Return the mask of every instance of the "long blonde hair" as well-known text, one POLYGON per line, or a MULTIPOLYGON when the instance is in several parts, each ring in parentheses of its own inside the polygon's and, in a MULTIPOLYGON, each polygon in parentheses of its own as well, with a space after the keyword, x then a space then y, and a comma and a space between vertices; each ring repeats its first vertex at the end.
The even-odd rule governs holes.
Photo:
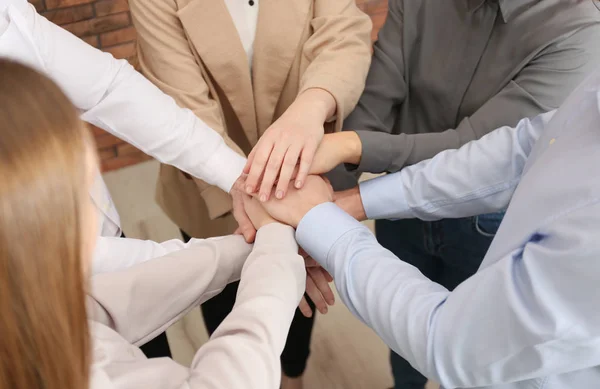
POLYGON ((84 389, 88 387, 91 349, 85 307, 86 281, 82 250, 82 204, 86 199, 87 151, 92 141, 89 132, 79 119, 76 110, 59 88, 48 78, 29 68, 6 60, 0 60, 0 372, 0 389, 84 389))

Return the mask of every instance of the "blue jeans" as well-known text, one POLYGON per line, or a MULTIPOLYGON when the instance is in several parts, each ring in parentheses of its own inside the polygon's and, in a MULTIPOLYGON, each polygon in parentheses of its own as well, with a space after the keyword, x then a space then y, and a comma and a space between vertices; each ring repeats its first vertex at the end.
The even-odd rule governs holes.
MULTIPOLYGON (((502 220, 504 213, 500 213, 460 219, 449 219, 433 222, 424 222, 416 219, 392 221, 388 220, 380 220, 376 222, 376 235, 380 244, 391 251, 402 260, 415 266, 428 278, 452 290, 476 272, 480 265, 502 220)), ((407 361, 392 351, 390 357, 395 389, 424 389, 427 379, 413 368, 407 361)))

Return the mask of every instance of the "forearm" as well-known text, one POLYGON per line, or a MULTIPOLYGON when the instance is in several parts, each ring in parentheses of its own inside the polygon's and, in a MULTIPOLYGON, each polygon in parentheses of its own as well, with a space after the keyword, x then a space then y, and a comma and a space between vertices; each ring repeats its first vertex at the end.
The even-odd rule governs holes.
POLYGON ((220 381, 220 387, 237 388, 279 388, 281 373, 279 356, 283 350, 296 307, 303 293, 306 275, 303 260, 298 254, 292 228, 278 224, 269 224, 259 230, 255 246, 244 267, 235 306, 232 311, 215 332, 208 343, 200 349, 192 364, 192 369, 203 372, 194 377, 192 387, 204 387, 202 383, 220 381), (233 370, 237 374, 230 374, 233 370))
POLYGON ((506 127, 498 129, 479 140, 471 142, 457 150, 448 150, 439 154, 432 159, 406 168, 399 172, 362 183, 360 189, 361 198, 367 217, 376 219, 391 218, 418 218, 424 220, 436 220, 444 218, 457 218, 498 211, 506 209, 520 178, 534 144, 554 113, 553 112, 539 116, 532 120, 524 119, 514 129, 506 127))
POLYGON ((88 314, 90 318, 113 328, 132 343, 142 344, 161 332, 192 308, 216 295, 229 283, 239 279, 243 265, 252 248, 239 235, 199 241, 188 248, 122 270, 94 275, 92 279, 88 302, 88 314), (158 300, 160 307, 155 304, 158 300))
POLYGON ((245 160, 226 146, 221 136, 200 120, 190 111, 179 108, 173 99, 164 94, 136 71, 124 60, 119 60, 88 45, 73 35, 38 15, 32 7, 23 1, 10 16, 22 20, 17 23, 22 42, 17 42, 15 46, 1 46, 1 55, 29 63, 53 79, 82 113, 82 119, 106 130, 164 163, 171 164, 228 192, 243 168, 245 160))

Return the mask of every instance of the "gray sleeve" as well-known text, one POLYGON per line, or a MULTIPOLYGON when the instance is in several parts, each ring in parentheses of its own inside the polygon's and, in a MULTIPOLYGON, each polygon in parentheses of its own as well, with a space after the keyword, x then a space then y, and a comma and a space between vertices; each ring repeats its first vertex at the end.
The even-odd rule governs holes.
POLYGON ((397 108, 406 98, 407 86, 405 81, 403 51, 403 0, 393 0, 389 2, 387 19, 379 33, 379 37, 373 48, 374 52, 364 91, 355 109, 347 118, 344 123, 344 129, 363 129, 390 133, 396 120, 398 112, 397 108))
POLYGON ((594 24, 586 27, 559 41, 554 43, 544 50, 498 93, 484 104, 472 115, 463 119, 455 129, 449 129, 440 133, 392 135, 384 132, 357 131, 362 143, 362 158, 357 170, 375 173, 396 171, 429 158, 446 149, 455 149, 502 126, 514 126, 521 118, 530 118, 559 107, 575 87, 590 73, 600 65, 600 45, 597 40, 600 35, 600 24, 594 24))
MULTIPOLYGON (((373 134, 380 133, 389 137, 399 111, 399 107, 406 97, 407 87, 404 76, 403 41, 403 0, 390 0, 388 7, 388 14, 384 25, 379 33, 378 41, 374 44, 372 61, 367 78, 365 88, 357 105, 354 110, 346 119, 343 124, 344 130, 364 129, 373 134)), ((359 173, 351 166, 340 165, 326 175, 335 190, 344 190, 356 186, 359 173)), ((374 148, 372 153, 377 154, 378 150, 374 148)), ((363 145, 363 156, 366 148, 363 145)), ((376 147, 383 145, 378 143, 376 147)))

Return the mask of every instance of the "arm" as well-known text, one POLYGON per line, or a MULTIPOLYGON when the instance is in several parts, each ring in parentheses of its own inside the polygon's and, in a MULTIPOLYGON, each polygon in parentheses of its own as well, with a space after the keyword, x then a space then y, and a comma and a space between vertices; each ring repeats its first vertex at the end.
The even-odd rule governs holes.
POLYGON ((200 120, 189 110, 179 108, 173 99, 164 94, 138 73, 124 60, 116 60, 110 54, 104 53, 86 44, 71 34, 51 23, 36 13, 33 7, 20 0, 10 0, 9 15, 22 36, 21 41, 3 41, 0 50, 2 55, 19 60, 27 56, 24 46, 31 46, 36 62, 36 67, 49 75, 63 90, 71 100, 82 112, 82 119, 100 127, 128 142, 164 163, 171 164, 228 192, 242 171, 245 161, 225 144, 221 136, 200 120))
POLYGON ((97 274, 92 277, 92 286, 89 298, 88 313, 91 319, 111 327, 131 343, 143 344, 163 331, 194 307, 216 295, 229 283, 239 279, 242 267, 251 250, 251 246, 245 243, 241 236, 228 236, 197 241, 188 248, 121 270, 108 273, 97 274), (155 306, 157 301, 161 303, 160 307, 155 306))
POLYGON ((92 274, 107 273, 122 270, 144 262, 170 254, 174 252, 192 247, 198 244, 202 244, 203 240, 199 239, 191 239, 187 244, 178 239, 174 239, 160 243, 149 240, 113 237, 103 237, 98 237, 93 260, 92 274))
POLYGON ((247 182, 250 192, 258 189, 261 176, 265 172, 260 187, 260 194, 265 200, 269 198, 275 179, 279 177, 276 193, 280 193, 279 198, 285 196, 295 165, 299 163, 296 187, 302 187, 306 179, 316 150, 323 136, 325 121, 335 118, 335 130, 341 130, 343 120, 352 110, 361 94, 370 62, 370 35, 372 24, 369 17, 359 10, 354 0, 313 0, 313 17, 311 21, 312 34, 303 46, 301 55, 308 59, 310 63, 300 79, 300 89, 297 99, 287 110, 263 135, 249 157, 245 172, 250 173, 247 182))
MULTIPOLYGON (((355 129, 361 139, 362 147, 362 157, 357 170, 375 173, 398 171, 404 167, 432 157, 444 150, 458 148, 471 141, 478 139, 497 128, 507 125, 512 126, 524 117, 534 117, 538 114, 558 108, 575 87, 579 85, 587 75, 593 72, 600 63, 600 51, 596 38, 600 32, 599 24, 584 27, 561 41, 554 43, 535 58, 512 80, 501 90, 472 114, 461 121, 456 128, 437 133, 389 135, 391 123, 386 123, 385 127, 372 125, 367 119, 359 120, 357 118, 371 118, 366 114, 357 113, 354 119, 350 118, 345 124, 345 128, 355 129)), ((368 93, 359 106, 367 106, 374 111, 381 100, 370 100, 368 93)))
POLYGON ((407 360, 422 373, 448 388, 465 387, 483 387, 569 372, 599 364, 600 317, 589 312, 596 312, 597 275, 600 269, 597 259, 600 249, 596 229, 578 229, 582 225, 598 225, 600 210, 598 203, 591 203, 554 219, 539 229, 540 239, 531 238, 519 249, 492 260, 487 268, 482 269, 452 292, 426 278, 414 267, 402 261, 380 246, 369 231, 332 204, 324 204, 315 208, 303 218, 297 231, 298 243, 333 275, 342 299, 353 313, 377 332, 391 348, 407 360))
POLYGON ((360 197, 368 218, 378 219, 401 218, 418 218, 424 220, 438 220, 444 218, 457 218, 499 211, 506 209, 520 178, 534 144, 556 111, 552 111, 530 120, 523 118, 515 128, 504 127, 490 133, 481 139, 467 144, 457 150, 446 150, 430 160, 408 167, 399 172, 360 183, 360 197))
MULTIPOLYGON (((145 263, 128 271, 129 276, 107 275, 94 277, 95 292, 106 300, 108 295, 118 317, 101 321, 113 327, 128 340, 133 341, 139 338, 128 325, 150 328, 144 321, 161 315, 164 320, 172 316, 176 319, 184 314, 190 306, 194 306, 214 295, 241 272, 242 276, 234 308, 205 345, 197 353, 189 370, 168 359, 111 362, 103 369, 116 389, 143 388, 154 389, 278 388, 280 383, 280 355, 283 349, 295 310, 304 290, 305 271, 303 259, 297 253, 298 249, 292 228, 278 224, 269 224, 259 230, 253 251, 242 266, 246 258, 234 253, 236 245, 243 245, 245 253, 248 246, 238 236, 206 241, 205 251, 183 250, 172 256, 145 263), (157 310, 156 301, 160 301, 164 311, 156 316, 153 312, 157 310), (214 261, 219 265, 215 272, 214 261)), ((159 330, 166 328, 166 323, 159 330)))

